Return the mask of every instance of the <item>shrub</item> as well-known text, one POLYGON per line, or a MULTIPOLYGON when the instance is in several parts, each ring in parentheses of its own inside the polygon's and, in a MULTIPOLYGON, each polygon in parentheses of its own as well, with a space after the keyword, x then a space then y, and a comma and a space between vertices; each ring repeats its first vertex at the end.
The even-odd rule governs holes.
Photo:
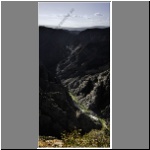
POLYGON ((110 138, 109 134, 106 134, 105 131, 97 130, 93 130, 90 132, 83 135, 81 134, 81 130, 75 130, 70 133, 65 133, 65 131, 62 135, 62 140, 64 144, 63 147, 110 147, 110 138))

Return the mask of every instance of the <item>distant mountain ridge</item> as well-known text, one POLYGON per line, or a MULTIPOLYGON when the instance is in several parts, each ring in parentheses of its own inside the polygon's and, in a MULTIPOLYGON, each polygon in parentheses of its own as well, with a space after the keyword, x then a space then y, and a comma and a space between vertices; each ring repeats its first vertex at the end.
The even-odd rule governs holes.
POLYGON ((57 26, 59 27, 55 26, 40 26, 38 27, 42 27, 54 29, 61 29, 71 31, 80 31, 80 32, 85 30, 88 29, 97 29, 95 28, 99 29, 103 29, 110 28, 109 26, 100 26, 86 27, 63 27, 59 26, 61 27, 57 26))

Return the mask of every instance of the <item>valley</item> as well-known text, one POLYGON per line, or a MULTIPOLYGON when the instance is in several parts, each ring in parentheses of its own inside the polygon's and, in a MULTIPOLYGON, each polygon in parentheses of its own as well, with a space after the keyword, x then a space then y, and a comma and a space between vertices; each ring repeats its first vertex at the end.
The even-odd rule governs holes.
MULTIPOLYGON (((39 135, 41 143, 47 143, 43 141, 52 140, 56 140, 59 148, 65 146, 69 147, 77 145, 75 139, 71 142, 76 143, 76 144, 68 146, 68 140, 65 140, 70 136, 76 135, 74 132, 79 130, 81 131, 76 133, 80 134, 77 139, 81 142, 83 139, 88 141, 87 144, 88 147, 90 142, 86 137, 93 136, 100 140, 100 138, 106 136, 106 140, 107 142, 106 147, 109 147, 110 117, 110 28, 97 29, 99 28, 88 29, 74 34, 74 32, 66 30, 60 29, 55 29, 43 27, 39 27, 39 61, 40 59, 39 68, 39 135), (63 138, 62 133, 65 132, 65 138, 63 138), (98 133, 101 137, 97 137, 98 133)), ((101 146, 99 141, 96 145, 95 142, 92 147, 101 146)), ((51 144, 49 147, 53 147, 51 144)), ((48 147, 48 143, 47 146, 42 147, 48 147)))

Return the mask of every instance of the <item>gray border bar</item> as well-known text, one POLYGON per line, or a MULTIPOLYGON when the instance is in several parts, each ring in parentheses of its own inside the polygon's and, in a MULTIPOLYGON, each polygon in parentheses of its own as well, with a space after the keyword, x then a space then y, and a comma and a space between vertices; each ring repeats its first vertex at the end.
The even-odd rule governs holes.
POLYGON ((149 149, 149 2, 118 2, 112 2, 112 149, 149 149))
POLYGON ((39 46, 38 42, 39 38, 38 29, 38 2, 24 2, 2 1, 1 4, 1 37, 2 69, 2 95, 1 99, 2 107, 2 139, 2 143, 1 147, 4 149, 28 149, 37 148, 38 136, 39 130, 38 126, 39 114, 39 78, 39 46))

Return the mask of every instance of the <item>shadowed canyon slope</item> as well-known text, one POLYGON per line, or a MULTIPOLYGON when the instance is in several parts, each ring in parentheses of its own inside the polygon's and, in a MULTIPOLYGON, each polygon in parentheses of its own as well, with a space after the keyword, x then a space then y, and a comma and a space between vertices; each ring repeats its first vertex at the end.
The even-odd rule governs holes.
POLYGON ((102 129, 102 124, 99 118, 104 118, 109 120, 110 114, 109 108, 110 102, 110 73, 109 69, 110 61, 110 28, 102 29, 88 29, 84 31, 78 33, 70 31, 59 29, 54 29, 43 27, 39 27, 39 53, 40 57, 39 74, 39 101, 40 117, 39 119, 40 127, 39 131, 40 135, 50 135, 60 137, 60 135, 64 130, 69 131, 76 129, 82 129, 83 133, 88 132, 92 129, 102 129))

